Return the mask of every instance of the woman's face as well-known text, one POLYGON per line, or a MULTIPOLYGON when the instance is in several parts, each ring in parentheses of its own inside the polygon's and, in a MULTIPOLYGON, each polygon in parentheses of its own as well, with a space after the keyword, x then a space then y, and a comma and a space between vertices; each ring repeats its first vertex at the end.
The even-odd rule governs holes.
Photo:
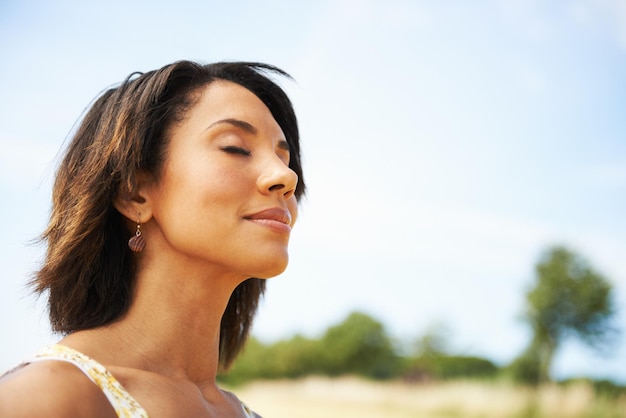
POLYGON ((288 241, 297 213, 297 204, 294 193, 298 179, 296 174, 288 166, 290 157, 289 148, 282 130, 264 103, 250 91, 235 83, 224 81, 216 81, 201 90, 199 101, 188 111, 184 120, 171 128, 165 164, 159 180, 150 187, 152 219, 144 229, 148 243, 154 250, 157 257, 172 257, 188 266, 190 261, 245 277, 265 278, 279 274, 286 268, 288 260, 288 241))

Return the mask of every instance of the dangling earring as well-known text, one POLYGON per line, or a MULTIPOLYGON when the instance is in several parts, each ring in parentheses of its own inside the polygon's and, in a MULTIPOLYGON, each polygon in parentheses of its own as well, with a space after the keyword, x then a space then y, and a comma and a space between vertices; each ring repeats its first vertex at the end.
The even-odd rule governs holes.
POLYGON ((145 247, 146 243, 141 231, 141 225, 138 220, 135 235, 130 238, 128 242, 128 246, 132 251, 137 253, 142 251, 145 247))

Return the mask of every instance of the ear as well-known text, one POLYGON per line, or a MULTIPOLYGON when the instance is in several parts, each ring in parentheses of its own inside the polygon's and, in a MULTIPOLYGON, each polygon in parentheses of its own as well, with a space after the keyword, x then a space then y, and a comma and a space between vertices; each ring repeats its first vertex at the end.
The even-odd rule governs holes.
POLYGON ((136 184, 135 188, 132 192, 123 189, 118 192, 113 201, 114 207, 123 215, 132 222, 146 223, 152 216, 152 204, 151 191, 154 184, 154 179, 152 175, 142 170, 137 170, 135 177, 136 184))

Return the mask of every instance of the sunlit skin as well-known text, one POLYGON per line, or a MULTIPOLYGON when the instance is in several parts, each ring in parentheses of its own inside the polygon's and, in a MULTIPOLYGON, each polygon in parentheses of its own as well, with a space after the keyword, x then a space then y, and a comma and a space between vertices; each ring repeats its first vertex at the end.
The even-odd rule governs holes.
MULTIPOLYGON (((298 176, 288 167, 290 154, 283 132, 263 102, 244 87, 225 81, 216 81, 204 89, 184 120, 171 128, 165 165, 159 176, 138 173, 139 186, 134 194, 120 193, 114 204, 132 226, 139 219, 147 245, 138 257, 137 284, 129 312, 120 320, 107 327, 70 334, 60 342, 100 361, 153 417, 235 417, 244 416, 236 399, 216 386, 220 321, 231 293, 238 284, 249 277, 268 278, 281 273, 287 266, 290 231, 297 217, 297 203, 294 194, 298 176)), ((75 416, 116 417, 102 392, 72 365, 61 362, 44 361, 29 365, 0 382, 12 382, 13 405, 28 405, 32 396, 33 382, 41 392, 36 395, 46 407, 45 416, 62 416, 57 411, 76 410, 75 416), (54 395, 44 389, 55 387, 54 395)))
POLYGON ((167 161, 161 177, 156 181, 151 178, 144 179, 142 196, 147 202, 138 206, 133 200, 130 209, 122 208, 131 220, 139 214, 147 221, 143 228, 150 244, 144 252, 142 267, 158 266, 163 269, 163 257, 168 257, 167 264, 188 275, 193 267, 199 270, 194 275, 212 278, 219 275, 234 276, 226 282, 237 284, 248 277, 270 278, 284 271, 288 261, 289 228, 281 222, 250 218, 268 209, 284 211, 290 227, 296 221, 297 209, 294 193, 298 177, 289 167, 289 150, 282 131, 265 105, 249 91, 233 83, 217 82, 210 86, 184 123, 174 128, 167 161))

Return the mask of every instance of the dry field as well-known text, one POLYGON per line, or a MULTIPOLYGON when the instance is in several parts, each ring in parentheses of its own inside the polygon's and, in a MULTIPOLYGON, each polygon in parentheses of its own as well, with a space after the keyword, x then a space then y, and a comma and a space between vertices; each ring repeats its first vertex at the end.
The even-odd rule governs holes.
POLYGON ((257 382, 233 389, 239 397, 265 418, 337 418, 341 417, 378 418, 404 418, 408 417, 431 418, 626 418, 626 397, 611 401, 595 396, 592 387, 582 383, 565 387, 549 385, 536 390, 499 383, 457 382, 430 384, 380 383, 351 378, 332 379, 320 378, 308 378, 303 380, 287 381, 257 382))

